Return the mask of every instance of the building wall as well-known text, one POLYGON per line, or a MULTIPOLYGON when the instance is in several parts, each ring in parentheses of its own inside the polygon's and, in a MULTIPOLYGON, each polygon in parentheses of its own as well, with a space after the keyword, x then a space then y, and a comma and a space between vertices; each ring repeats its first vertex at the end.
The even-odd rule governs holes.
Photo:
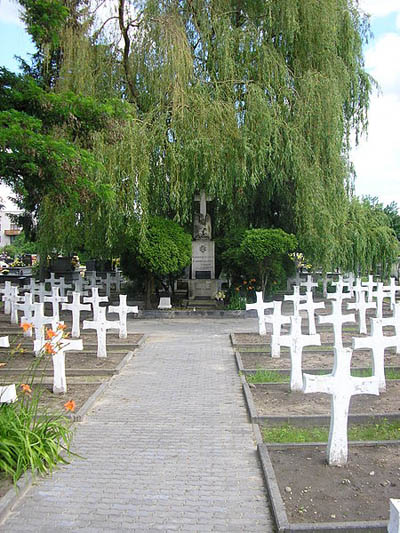
POLYGON ((0 247, 11 244, 15 239, 21 231, 21 228, 16 225, 10 218, 10 215, 16 215, 22 212, 19 210, 0 210, 0 247), (6 235, 5 231, 16 230, 17 235, 6 235))

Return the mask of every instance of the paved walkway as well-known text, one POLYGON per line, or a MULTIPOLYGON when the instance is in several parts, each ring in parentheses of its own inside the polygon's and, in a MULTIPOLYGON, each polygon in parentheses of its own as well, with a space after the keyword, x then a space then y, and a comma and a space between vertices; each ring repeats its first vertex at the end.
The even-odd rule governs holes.
POLYGON ((31 489, 0 529, 5 532, 104 532, 127 530, 144 532, 159 531, 224 532, 271 532, 273 528, 256 452, 252 429, 248 421, 228 334, 232 330, 256 330, 256 320, 180 320, 129 321, 129 331, 143 331, 150 336, 120 376, 114 378, 111 386, 82 423, 77 426, 73 449, 85 458, 60 469, 31 489))

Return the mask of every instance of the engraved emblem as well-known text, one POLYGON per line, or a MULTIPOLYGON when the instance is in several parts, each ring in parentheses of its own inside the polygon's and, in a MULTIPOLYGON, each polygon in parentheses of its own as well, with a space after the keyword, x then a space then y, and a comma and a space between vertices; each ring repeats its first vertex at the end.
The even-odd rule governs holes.
POLYGON ((199 248, 202 253, 204 253, 207 249, 208 248, 204 245, 201 245, 200 248, 199 248))

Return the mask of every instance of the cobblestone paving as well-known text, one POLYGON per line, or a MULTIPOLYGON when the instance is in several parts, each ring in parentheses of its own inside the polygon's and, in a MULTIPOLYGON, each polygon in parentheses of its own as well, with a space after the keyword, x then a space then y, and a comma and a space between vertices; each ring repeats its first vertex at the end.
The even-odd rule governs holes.
POLYGON ((248 421, 228 334, 234 328, 242 330, 246 322, 235 320, 185 320, 129 321, 129 330, 148 333, 147 341, 120 375, 114 378, 111 386, 76 430, 73 449, 85 459, 74 459, 72 465, 62 467, 51 477, 33 487, 0 528, 2 532, 121 531, 259 532, 274 531, 257 458, 252 429, 248 421))

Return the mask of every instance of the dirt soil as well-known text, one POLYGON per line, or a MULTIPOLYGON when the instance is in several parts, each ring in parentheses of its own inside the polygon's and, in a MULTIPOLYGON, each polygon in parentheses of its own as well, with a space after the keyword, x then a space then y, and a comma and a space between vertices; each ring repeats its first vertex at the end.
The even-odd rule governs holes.
POLYGON ((400 447, 395 445, 387 446, 349 446, 349 463, 343 467, 328 466, 326 462, 326 446, 315 446, 291 448, 280 450, 269 448, 269 452, 274 468, 281 494, 284 501, 290 523, 305 522, 334 522, 364 520, 387 520, 389 516, 389 498, 400 498, 400 447))
MULTIPOLYGON (((306 394, 299 392, 290 392, 288 383, 284 384, 257 384, 251 386, 251 390, 258 415, 263 416, 277 416, 330 415, 331 409, 331 395, 319 393, 306 394)), ((357 395, 352 397, 349 410, 350 414, 361 414, 370 415, 390 413, 398 413, 400 418, 400 381, 394 380, 386 381, 387 390, 378 396, 370 395, 357 395)))
MULTIPOLYGON (((288 352, 281 349, 281 358, 273 358, 264 352, 240 352, 244 369, 262 369, 275 370, 284 369, 289 370, 291 367, 291 360, 288 352)), ((323 369, 332 370, 334 358, 333 350, 322 352, 315 351, 309 352, 303 350, 302 365, 305 372, 309 369, 323 369)), ((351 362, 351 368, 371 368, 372 360, 372 355, 371 350, 354 350, 351 362)), ((395 353, 395 348, 387 348, 385 351, 385 367, 400 367, 400 355, 395 353)))

